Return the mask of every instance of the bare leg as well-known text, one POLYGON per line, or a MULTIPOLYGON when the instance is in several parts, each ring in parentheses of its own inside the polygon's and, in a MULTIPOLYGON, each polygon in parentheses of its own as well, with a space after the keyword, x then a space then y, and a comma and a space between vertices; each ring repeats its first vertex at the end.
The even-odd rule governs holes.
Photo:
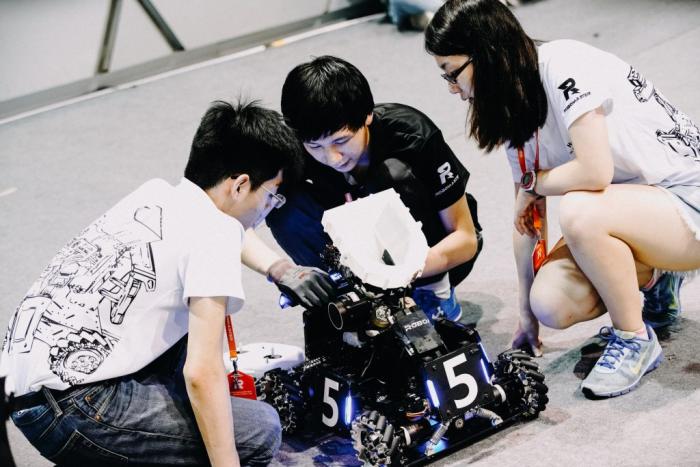
POLYGON ((530 303, 532 311, 541 323, 551 328, 564 329, 576 323, 596 318, 606 311, 594 287, 577 265, 571 254, 569 248, 562 239, 551 252, 546 263, 540 270, 535 278, 530 293, 530 303))
POLYGON ((671 199, 658 188, 639 185, 612 185, 602 192, 570 192, 563 197, 560 207, 560 221, 563 234, 572 256, 582 272, 592 285, 610 314, 613 326, 619 330, 634 331, 643 327, 637 270, 639 263, 649 267, 683 271, 700 268, 700 244, 682 219, 671 199))
MULTIPOLYGON (((563 237, 552 249, 545 264, 540 270, 533 283, 530 294, 530 304, 533 312, 541 323, 552 328, 563 329, 577 323, 594 319, 603 314, 607 311, 594 287, 576 263, 563 237)), ((636 261, 635 266, 637 274, 637 283, 640 287, 649 281, 654 269, 636 261)))

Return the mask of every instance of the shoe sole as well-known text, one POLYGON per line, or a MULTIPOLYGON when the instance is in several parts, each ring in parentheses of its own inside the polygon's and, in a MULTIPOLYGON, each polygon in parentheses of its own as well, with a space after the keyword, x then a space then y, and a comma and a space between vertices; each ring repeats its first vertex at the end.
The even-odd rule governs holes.
POLYGON ((614 397, 629 393, 637 387, 638 387, 641 382, 642 377, 648 373, 656 369, 664 360, 663 351, 661 351, 654 361, 631 385, 621 390, 604 393, 596 393, 588 388, 582 388, 582 392, 589 398, 607 398, 614 397))

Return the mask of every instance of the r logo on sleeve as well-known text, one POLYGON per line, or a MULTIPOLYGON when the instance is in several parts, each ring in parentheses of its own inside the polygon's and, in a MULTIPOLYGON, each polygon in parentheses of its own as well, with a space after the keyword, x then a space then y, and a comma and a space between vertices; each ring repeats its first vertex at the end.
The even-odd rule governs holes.
POLYGON ((578 88, 575 87, 576 84, 574 78, 569 78, 559 85, 558 89, 562 90, 564 94, 565 100, 569 100, 571 94, 577 94, 580 92, 578 88))
POLYGON ((437 170, 440 177, 440 181, 441 185, 445 185, 449 179, 453 179, 455 176, 451 170, 451 166, 449 162, 446 162, 437 168, 437 170))
POLYGON ((576 86, 576 82, 573 78, 569 77, 558 86, 558 89, 563 92, 564 100, 562 105, 564 105, 563 112, 566 113, 578 102, 590 96, 591 92, 589 91, 581 93, 580 89, 576 86))

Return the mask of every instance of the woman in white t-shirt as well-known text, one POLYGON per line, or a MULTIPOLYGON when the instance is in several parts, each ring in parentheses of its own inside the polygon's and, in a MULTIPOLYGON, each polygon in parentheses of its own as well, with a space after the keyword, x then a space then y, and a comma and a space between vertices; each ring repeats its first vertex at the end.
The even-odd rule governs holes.
POLYGON ((673 324, 680 311, 678 295, 683 273, 700 267, 700 131, 688 116, 679 111, 639 72, 615 56, 579 42, 564 39, 538 45, 528 37, 512 13, 497 0, 450 0, 437 12, 426 31, 425 46, 440 67, 452 93, 469 102, 468 131, 487 152, 504 144, 513 172, 516 193, 513 240, 519 279, 519 325, 512 344, 540 354, 539 323, 561 329, 609 313, 613 326, 602 328, 600 336, 607 341, 607 348, 581 386, 586 395, 617 396, 637 387, 642 376, 660 364, 663 355, 654 330, 673 324), (563 235, 545 258, 546 196, 562 196, 559 218, 563 235), (639 294, 640 286, 645 293, 644 314, 639 294))

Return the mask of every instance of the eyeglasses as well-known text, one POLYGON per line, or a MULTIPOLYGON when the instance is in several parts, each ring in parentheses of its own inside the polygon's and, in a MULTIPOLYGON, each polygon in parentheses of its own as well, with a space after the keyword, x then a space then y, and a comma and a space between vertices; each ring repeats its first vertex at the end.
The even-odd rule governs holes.
POLYGON ((286 198, 283 194, 274 193, 266 187, 263 185, 260 186, 268 193, 272 196, 271 204, 273 209, 278 209, 282 207, 286 202, 286 198))
POLYGON ((469 58, 465 63, 458 68, 451 72, 442 74, 441 77, 449 83, 453 85, 457 84, 457 79, 460 74, 472 63, 473 59, 469 58))

